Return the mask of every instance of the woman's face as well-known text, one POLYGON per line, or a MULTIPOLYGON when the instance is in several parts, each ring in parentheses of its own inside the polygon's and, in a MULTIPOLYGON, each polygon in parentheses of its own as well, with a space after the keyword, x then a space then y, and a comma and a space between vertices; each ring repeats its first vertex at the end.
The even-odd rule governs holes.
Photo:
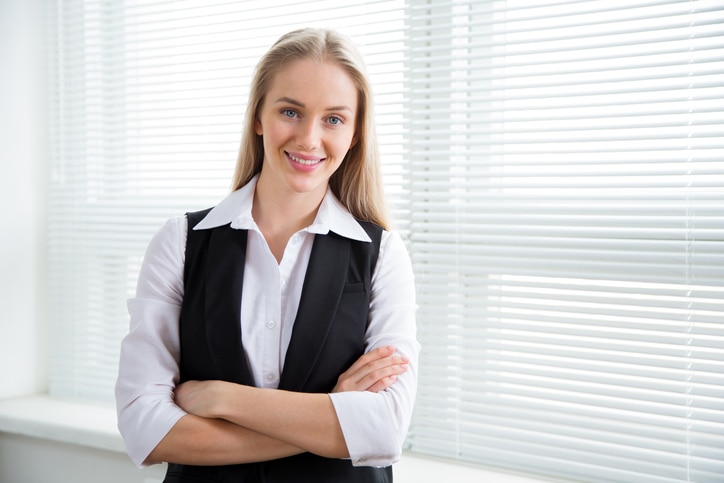
POLYGON ((325 62, 318 63, 311 60, 298 60, 284 67, 273 78, 257 116, 255 132, 263 137, 264 155, 261 176, 272 181, 277 189, 300 193, 316 194, 321 198, 326 191, 329 179, 341 164, 347 152, 355 141, 355 132, 357 108, 357 88, 351 77, 337 64, 325 62))

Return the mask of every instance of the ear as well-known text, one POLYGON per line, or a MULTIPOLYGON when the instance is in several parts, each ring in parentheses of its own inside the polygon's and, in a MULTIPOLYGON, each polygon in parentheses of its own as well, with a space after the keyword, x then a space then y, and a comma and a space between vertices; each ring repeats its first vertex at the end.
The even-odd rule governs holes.
POLYGON ((263 133, 262 125, 259 119, 257 117, 254 122, 254 128, 257 135, 261 136, 263 133))
POLYGON ((356 145, 359 139, 356 133, 353 137, 349 146, 349 150, 350 149, 356 145))

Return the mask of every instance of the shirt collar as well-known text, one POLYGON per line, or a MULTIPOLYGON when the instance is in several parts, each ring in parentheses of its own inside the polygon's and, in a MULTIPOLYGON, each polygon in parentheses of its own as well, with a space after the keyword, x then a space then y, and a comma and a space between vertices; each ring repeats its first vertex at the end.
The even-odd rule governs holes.
MULTIPOLYGON (((245 185, 239 189, 231 193, 207 214, 193 229, 197 230, 210 229, 229 224, 233 229, 252 229, 256 228, 251 212, 255 188, 258 178, 258 174, 245 185)), ((370 238, 362 227, 328 188, 314 222, 304 230, 316 234, 326 234, 331 231, 350 239, 367 242, 371 242, 370 238)))

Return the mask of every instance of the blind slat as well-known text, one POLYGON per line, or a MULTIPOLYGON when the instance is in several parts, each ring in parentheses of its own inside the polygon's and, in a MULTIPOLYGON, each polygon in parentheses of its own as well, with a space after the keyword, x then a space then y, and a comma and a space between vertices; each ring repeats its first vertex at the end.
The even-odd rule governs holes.
POLYGON ((73 0, 49 2, 50 154, 48 237, 49 294, 54 335, 50 392, 63 396, 111 399, 119 341, 125 331, 125 297, 132 294, 146 243, 166 218, 215 204, 228 192, 253 65, 279 35, 304 23, 343 29, 362 47, 374 87, 386 186, 417 275, 421 356, 417 404, 406 446, 413 451, 532 473, 542 479, 613 482, 719 481, 724 478, 721 444, 724 438, 724 240, 724 5, 718 0, 572 1, 387 0, 346 2, 272 0, 267 2, 174 0, 121 3, 73 0))

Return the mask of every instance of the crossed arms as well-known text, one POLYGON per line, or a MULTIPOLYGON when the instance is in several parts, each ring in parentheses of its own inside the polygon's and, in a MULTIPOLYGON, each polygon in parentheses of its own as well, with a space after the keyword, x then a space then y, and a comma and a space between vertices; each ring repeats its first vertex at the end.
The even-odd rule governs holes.
MULTIPOLYGON (((256 462, 291 456, 305 451, 331 458, 348 458, 349 453, 333 403, 328 394, 311 394, 258 388, 220 381, 188 381, 175 389, 175 402, 189 414, 181 418, 149 455, 146 464, 168 461, 184 464, 203 465, 217 465, 256 462)), ((395 354, 394 347, 384 346, 364 355, 340 376, 333 392, 366 391, 375 393, 385 390, 397 380, 397 376, 407 371, 409 359, 395 354)))

